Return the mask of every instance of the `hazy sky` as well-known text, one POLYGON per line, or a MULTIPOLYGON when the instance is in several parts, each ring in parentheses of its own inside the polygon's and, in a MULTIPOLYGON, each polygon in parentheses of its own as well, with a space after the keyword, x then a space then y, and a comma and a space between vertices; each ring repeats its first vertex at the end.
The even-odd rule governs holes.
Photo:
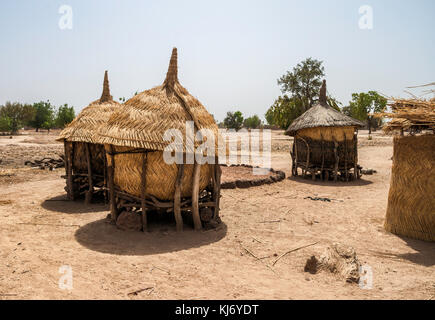
POLYGON ((435 1, 385 0, 357 1, 353 0, 319 1, 264 0, 200 1, 181 0, 175 1, 109 1, 1 0, 0 8, 0 105, 7 101, 33 102, 48 99, 56 105, 68 103, 78 111, 100 96, 104 70, 108 70, 113 98, 130 97, 137 91, 142 91, 161 84, 165 78, 172 47, 178 47, 180 81, 218 120, 222 120, 226 112, 237 108, 247 115, 257 114, 263 117, 267 109, 281 93, 275 80, 308 56, 324 61, 329 93, 345 104, 349 101, 353 92, 376 90, 387 95, 406 95, 403 91, 407 86, 423 84, 435 81, 435 1), (369 4, 373 9, 373 30, 359 29, 359 7, 369 4), (73 12, 73 29, 59 29, 60 5, 71 5, 73 12))

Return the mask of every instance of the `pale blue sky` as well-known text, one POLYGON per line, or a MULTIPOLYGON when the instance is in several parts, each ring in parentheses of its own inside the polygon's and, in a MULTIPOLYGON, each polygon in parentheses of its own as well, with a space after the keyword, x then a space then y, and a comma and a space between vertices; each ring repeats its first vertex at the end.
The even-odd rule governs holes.
POLYGON ((435 0, 402 1, 386 0, 358 1, 354 0, 264 1, 242 0, 222 1, 164 0, 154 1, 26 0, 1 0, 0 8, 0 105, 7 101, 33 102, 48 99, 56 105, 68 103, 78 111, 100 96, 104 70, 108 70, 113 97, 131 97, 135 91, 142 91, 162 83, 166 73, 172 46, 179 47, 179 76, 181 83, 221 121, 227 111, 236 108, 246 115, 257 114, 263 117, 268 108, 281 93, 275 80, 303 59, 311 57, 324 61, 329 92, 346 105, 353 92, 376 90, 387 95, 406 95, 403 91, 406 87, 435 81, 435 40, 433 35, 435 28, 435 0), (360 30, 358 8, 363 5, 372 5, 374 15, 374 30, 360 30), (62 30, 57 26, 61 15, 57 12, 63 3, 73 8, 73 30, 62 30))

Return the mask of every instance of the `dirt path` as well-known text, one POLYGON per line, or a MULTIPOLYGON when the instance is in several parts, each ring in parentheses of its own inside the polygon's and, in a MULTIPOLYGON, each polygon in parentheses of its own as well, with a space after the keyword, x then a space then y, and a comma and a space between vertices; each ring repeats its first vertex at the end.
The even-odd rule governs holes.
MULTIPOLYGON (((58 177, 62 172, 58 171, 30 176, 27 182, 0 185, 0 299, 251 299, 429 299, 435 295, 435 245, 398 237, 385 232, 382 226, 386 208, 391 166, 392 146, 380 147, 365 147, 360 150, 360 162, 363 166, 376 169, 378 174, 366 177, 360 182, 331 184, 314 183, 310 180, 288 179, 276 184, 249 189, 223 190, 221 215, 224 225, 220 230, 198 233, 188 229, 181 234, 176 234, 174 225, 153 225, 151 234, 121 232, 104 220, 109 210, 103 205, 94 205, 88 209, 82 204, 55 200, 63 195, 64 180, 58 177), (332 275, 324 273, 313 275, 303 272, 305 260, 314 254, 320 254, 326 246, 333 242, 341 242, 354 246, 361 260, 373 269, 373 290, 361 290, 358 285, 347 284, 332 275), (58 285, 60 277, 59 268, 64 265, 71 266, 73 274, 73 291, 61 290, 58 285), (288 250, 318 241, 317 245, 290 254, 271 267, 277 257, 288 250), (306 196, 318 196, 332 198, 332 202, 311 201, 306 196), (144 288, 151 288, 134 295, 128 294, 144 288), (260 259, 255 259, 248 250, 260 259)), ((273 168, 289 171, 289 154, 281 152, 273 154, 273 168)))

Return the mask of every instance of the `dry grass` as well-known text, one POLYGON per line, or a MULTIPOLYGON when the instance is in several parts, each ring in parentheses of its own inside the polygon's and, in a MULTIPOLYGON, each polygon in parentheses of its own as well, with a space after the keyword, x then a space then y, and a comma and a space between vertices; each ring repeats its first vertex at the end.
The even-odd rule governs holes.
POLYGON ((408 130, 415 127, 435 130, 435 100, 403 99, 398 99, 392 98, 389 104, 393 112, 385 112, 376 114, 377 117, 391 118, 392 120, 384 126, 384 132, 393 132, 399 130, 408 130))

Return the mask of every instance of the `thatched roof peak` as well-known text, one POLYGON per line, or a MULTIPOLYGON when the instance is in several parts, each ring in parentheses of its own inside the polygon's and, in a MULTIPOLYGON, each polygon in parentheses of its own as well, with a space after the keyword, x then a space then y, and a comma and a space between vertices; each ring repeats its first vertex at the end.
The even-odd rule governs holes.
POLYGON ((112 96, 110 94, 109 82, 108 77, 108 72, 106 69, 104 76, 103 87, 103 91, 100 99, 100 103, 102 103, 107 102, 112 100, 112 96))
POLYGON ((287 130, 285 134, 293 136, 297 133, 296 132, 303 129, 321 127, 342 127, 346 126, 363 127, 365 124, 358 120, 350 117, 334 109, 327 104, 326 87, 326 82, 324 79, 320 92, 318 104, 315 105, 309 109, 292 123, 287 130))
POLYGON ((59 141, 64 140, 78 142, 98 143, 97 140, 97 131, 98 127, 106 123, 113 112, 117 110, 120 106, 119 102, 114 101, 110 93, 108 77, 108 72, 105 71, 103 86, 103 91, 100 99, 94 101, 84 108, 70 124, 62 130, 57 139, 59 141))
MULTIPOLYGON (((195 130, 208 129, 214 133, 217 145, 218 128, 213 118, 207 111, 205 107, 180 84, 178 78, 177 49, 173 48, 166 79, 162 85, 139 93, 124 103, 120 109, 111 116, 106 125, 101 127, 99 131, 100 143, 118 146, 164 151, 171 142, 164 138, 167 130, 176 131, 184 135, 189 124, 193 121, 195 130)), ((189 139, 194 137, 181 137, 183 152, 193 153, 189 139)))
POLYGON ((172 51, 170 62, 168 69, 166 78, 163 85, 168 87, 172 89, 174 89, 175 83, 178 83, 178 57, 177 48, 174 47, 172 51))
POLYGON ((327 105, 327 101, 326 86, 326 80, 323 80, 322 86, 320 90, 319 101, 320 104, 327 105))

